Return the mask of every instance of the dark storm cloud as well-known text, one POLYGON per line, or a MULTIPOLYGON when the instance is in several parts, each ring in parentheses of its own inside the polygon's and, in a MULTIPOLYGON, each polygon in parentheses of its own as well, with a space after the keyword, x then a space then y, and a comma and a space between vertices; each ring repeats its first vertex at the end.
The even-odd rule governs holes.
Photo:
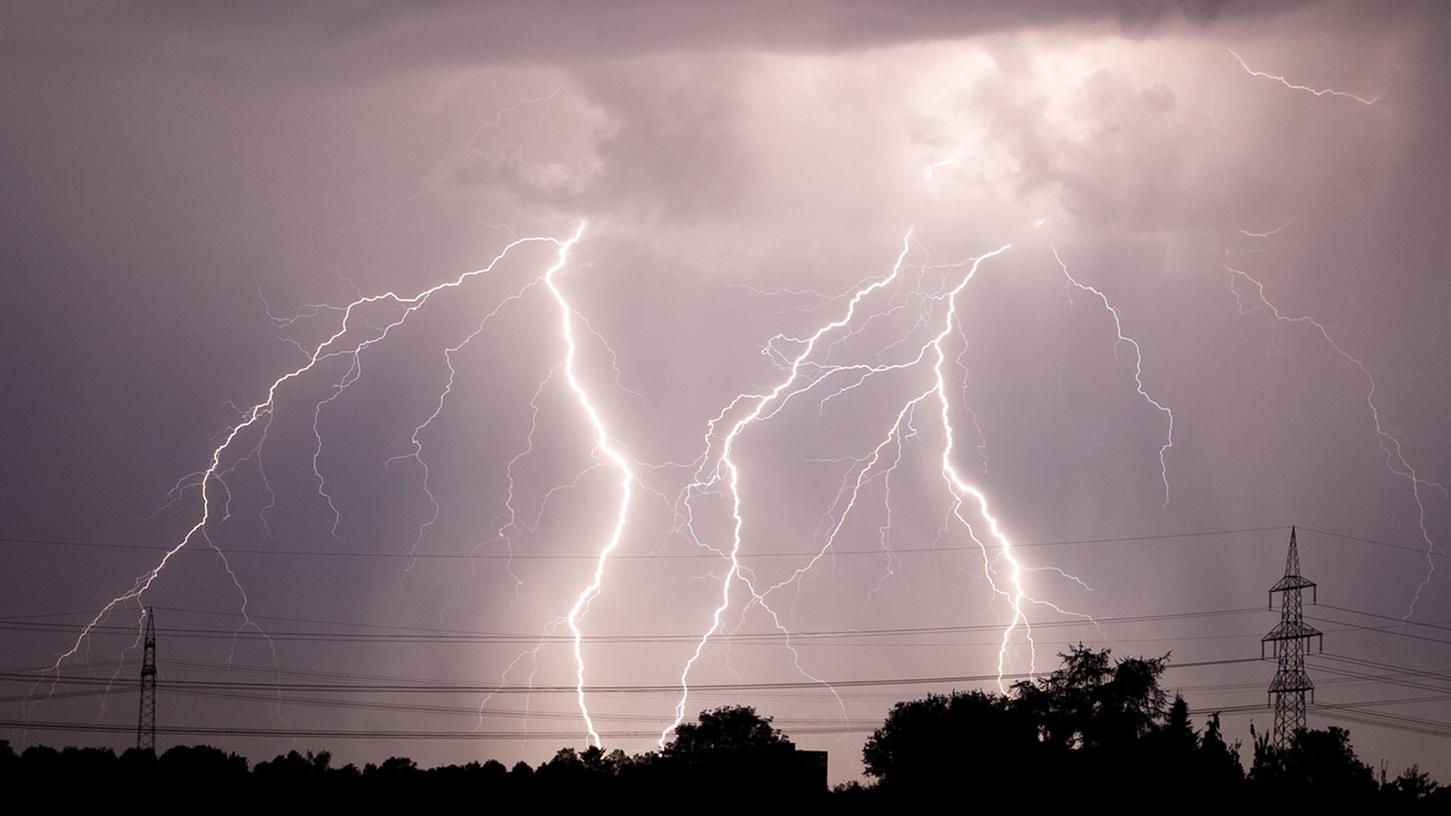
POLYGON ((1167 25, 1202 26, 1223 18, 1269 18, 1307 4, 1293 0, 1254 3, 1250 0, 1115 0, 1095 2, 1056 0, 1025 3, 971 2, 860 2, 819 0, 784 4, 757 0, 745 3, 642 1, 603 3, 551 0, 531 3, 442 2, 410 4, 367 2, 337 4, 136 2, 106 5, 55 3, 11 7, 12 22, 3 38, 8 60, 47 60, 63 54, 72 59, 131 62, 175 60, 218 69, 248 65, 257 70, 320 69, 326 72, 372 72, 380 66, 566 62, 684 50, 745 48, 800 52, 829 52, 977 35, 1015 28, 1106 24, 1137 36, 1167 25))

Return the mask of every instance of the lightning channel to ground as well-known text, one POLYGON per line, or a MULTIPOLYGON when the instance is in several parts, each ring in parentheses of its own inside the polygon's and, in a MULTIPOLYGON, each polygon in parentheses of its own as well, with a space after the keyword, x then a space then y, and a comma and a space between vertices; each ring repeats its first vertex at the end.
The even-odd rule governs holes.
MULTIPOLYGON (((328 360, 347 359, 350 363, 341 383, 355 383, 361 357, 367 349, 387 339, 393 330, 404 323, 439 293, 459 288, 471 279, 488 274, 518 246, 534 243, 552 243, 561 246, 561 260, 551 271, 563 263, 564 249, 579 238, 577 234, 567 242, 547 237, 528 237, 511 241, 485 266, 408 296, 392 291, 357 298, 344 306, 331 309, 341 314, 337 328, 313 348, 304 363, 273 380, 267 388, 263 399, 244 411, 241 419, 230 427, 210 454, 208 464, 193 481, 197 489, 201 505, 199 515, 183 536, 167 549, 155 565, 137 577, 132 587, 106 603, 81 629, 70 646, 57 657, 47 672, 58 680, 63 668, 89 641, 93 631, 121 605, 134 601, 139 605, 174 557, 198 538, 205 542, 222 558, 234 585, 242 596, 242 626, 262 630, 247 614, 248 602, 245 591, 222 551, 208 536, 208 526, 213 519, 215 497, 209 488, 215 485, 226 493, 225 484, 220 481, 228 454, 250 430, 260 429, 264 432, 276 406, 278 393, 283 387, 303 378, 328 360), (380 328, 359 317, 361 310, 373 304, 390 304, 401 308, 401 313, 380 328), (359 322, 371 328, 361 339, 345 342, 359 322)), ((335 391, 324 403, 334 399, 342 391, 335 391)))
POLYGON ((1426 571, 1408 603, 1404 619, 1410 619, 1425 589, 1433 579, 1435 568, 1435 556, 1441 549, 1429 532, 1424 490, 1434 490, 1447 497, 1447 487, 1422 477, 1406 457, 1400 439, 1385 426, 1380 408, 1376 401, 1378 383, 1371 369, 1359 358, 1349 353, 1322 322, 1308 315, 1292 316, 1286 314, 1267 296, 1263 282, 1240 269, 1226 266, 1231 293, 1241 316, 1261 311, 1282 324, 1307 326, 1322 340, 1335 355, 1358 371, 1366 383, 1365 402, 1387 470, 1407 483, 1416 508, 1418 529, 1425 547, 1426 571), (1240 282, 1252 288, 1253 303, 1247 306, 1240 292, 1240 282))
MULTIPOLYGON (((985 577, 994 595, 1007 602, 1011 612, 998 647, 998 685, 1004 691, 1008 657, 1015 636, 1020 630, 1029 650, 1030 669, 1036 672, 1036 655, 1025 607, 1037 603, 1064 614, 1086 617, 1027 595, 1024 573, 1029 569, 1016 556, 1012 540, 992 511, 987 495, 964 477, 954 461, 956 433, 952 418, 955 408, 949 391, 947 340, 960 330, 957 300, 984 263, 1008 252, 1009 245, 943 268, 960 272, 960 280, 935 292, 918 292, 926 305, 945 306, 939 327, 909 356, 900 362, 828 365, 811 360, 819 347, 834 348, 841 342, 827 339, 835 333, 854 334, 853 324, 864 301, 899 282, 914 238, 909 230, 890 273, 857 288, 842 314, 805 337, 776 336, 767 347, 772 357, 782 363, 786 374, 769 390, 736 395, 708 425, 701 468, 685 492, 685 504, 723 484, 731 513, 730 546, 717 549, 701 542, 693 528, 687 531, 697 542, 727 559, 730 566, 721 578, 719 600, 710 621, 682 670, 674 720, 661 732, 660 745, 684 719, 690 691, 689 676, 731 609, 733 587, 738 582, 751 597, 742 613, 760 607, 783 634, 799 671, 814 680, 790 645, 790 631, 771 604, 772 595, 795 585, 829 554, 853 513, 864 485, 877 475, 887 480, 900 462, 903 437, 919 433, 911 421, 917 408, 930 400, 937 403, 942 429, 940 468, 951 507, 950 513, 982 551, 985 577), (845 501, 816 552, 786 578, 763 589, 742 564, 746 510, 742 502, 743 465, 734 457, 737 441, 752 427, 780 414, 792 399, 815 389, 834 375, 849 371, 854 379, 822 399, 822 403, 861 387, 866 380, 890 371, 924 370, 930 374, 928 386, 903 402, 878 443, 863 457, 844 457, 853 469, 834 504, 845 501), (732 413, 751 406, 722 436, 718 430, 732 413), (974 523, 986 525, 994 545, 992 549, 975 533, 974 523), (781 351, 776 343, 797 345, 794 355, 781 351), (884 460, 884 452, 895 447, 896 452, 884 460), (962 506, 971 502, 970 514, 962 506)), ((914 329, 930 321, 931 308, 921 311, 914 329)), ((886 537, 878 528, 884 551, 886 537)))

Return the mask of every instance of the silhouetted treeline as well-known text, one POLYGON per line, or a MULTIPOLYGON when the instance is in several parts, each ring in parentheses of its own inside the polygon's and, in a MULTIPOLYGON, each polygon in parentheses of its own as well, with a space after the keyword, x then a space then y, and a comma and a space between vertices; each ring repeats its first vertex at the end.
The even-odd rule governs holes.
POLYGON ((846 785, 837 792, 860 804, 975 791, 1033 806, 1077 806, 1135 801, 1146 806, 1259 806, 1289 802, 1397 809, 1410 805, 1436 812, 1451 812, 1451 789, 1442 789, 1414 766, 1396 779, 1379 782, 1371 768, 1356 757, 1345 729, 1301 730, 1291 746, 1282 750, 1270 745, 1266 734, 1255 739, 1249 771, 1240 762, 1240 742, 1226 742, 1217 714, 1209 716, 1201 732, 1192 725, 1184 698, 1169 699, 1158 682, 1169 657, 1111 660, 1109 650, 1091 650, 1080 645, 1061 655, 1062 665, 1049 675, 1014 684, 1011 694, 956 692, 897 704, 863 747, 864 764, 875 785, 846 785))
POLYGON ((1393 780, 1381 779, 1357 757, 1343 728, 1301 731, 1289 749, 1277 749, 1262 735, 1255 740, 1248 772, 1241 763, 1239 742, 1227 743, 1216 715, 1196 730, 1181 696, 1169 699, 1158 682, 1169 657, 1111 660, 1109 653, 1078 646, 1062 656, 1063 664, 1049 675, 1014 685, 1012 693, 958 692, 898 703, 862 748, 869 784, 851 783, 827 792, 825 753, 797 750, 788 738, 748 706, 702 711, 699 722, 682 724, 666 748, 641 754, 565 748, 537 768, 521 762, 508 769, 498 761, 425 769, 400 756, 375 765, 333 767, 329 753, 293 752, 250 766, 245 758, 206 746, 171 748, 160 755, 132 750, 117 755, 108 749, 30 747, 18 755, 0 740, 0 786, 13 797, 31 792, 68 800, 129 795, 159 800, 260 805, 270 802, 313 802, 341 805, 454 800, 491 805, 514 802, 671 802, 709 808, 725 804, 833 806, 845 810, 874 810, 920 799, 1011 803, 1036 809, 1043 806, 1175 808, 1225 805, 1254 808, 1292 802, 1397 811, 1451 812, 1451 792, 1413 767, 1393 780))
POLYGON ((207 746, 177 746, 157 755, 132 749, 118 756, 109 749, 30 747, 17 756, 8 744, 0 740, 0 787, 10 794, 81 795, 127 791, 170 801, 213 802, 219 797, 241 804, 312 801, 329 804, 376 804, 383 801, 453 800, 484 803, 597 802, 616 800, 690 801, 706 795, 712 803, 746 803, 762 800, 806 804, 824 801, 828 795, 826 753, 796 750, 793 743, 750 707, 727 707, 701 713, 699 722, 682 724, 665 749, 632 756, 618 750, 564 748, 536 768, 522 761, 509 768, 495 760, 421 770, 410 758, 392 757, 379 764, 333 766, 330 754, 293 751, 250 768, 245 758, 207 746))

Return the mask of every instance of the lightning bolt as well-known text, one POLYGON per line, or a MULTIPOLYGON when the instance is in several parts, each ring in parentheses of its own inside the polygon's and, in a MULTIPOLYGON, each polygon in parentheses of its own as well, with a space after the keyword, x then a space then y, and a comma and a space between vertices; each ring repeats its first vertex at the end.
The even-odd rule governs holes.
POLYGON ((1163 507, 1167 507, 1170 501, 1170 485, 1167 472, 1167 453, 1173 446, 1174 416, 1172 410, 1161 403, 1146 390, 1143 381, 1143 359, 1142 350, 1138 342, 1124 333, 1120 312, 1101 290, 1081 282, 1072 275, 1056 249, 1049 245, 1065 279, 1066 285, 1091 294, 1098 298, 1113 319, 1117 340, 1115 346, 1126 343, 1133 348, 1135 360, 1134 379, 1137 393, 1150 405, 1167 418, 1167 430, 1164 444, 1160 448, 1158 454, 1164 491, 1163 507))
POLYGON ((997 667, 999 689, 1005 693, 1007 689, 1002 676, 1006 673, 1006 660, 1013 633, 1021 625, 1030 651, 1030 674, 1036 673, 1036 647, 1032 639, 1031 627, 1022 608, 1025 602, 1046 603, 1030 598, 1025 591, 1023 581, 1023 566, 1014 554, 1012 542, 1003 531, 1000 521, 992 515, 986 495, 979 489, 965 480, 951 460, 955 439, 947 390, 947 380, 944 370, 947 358, 943 343, 957 323, 957 296, 974 277, 982 261, 1005 253, 1011 245, 1006 245, 973 260, 968 274, 947 296, 947 315, 941 332, 932 339, 931 345, 936 353, 936 362, 933 368, 935 382, 929 393, 936 395, 941 411, 941 419, 945 436, 941 459, 943 477, 953 498, 952 513, 982 550, 984 557, 984 574, 993 592, 1008 601, 1012 611, 1010 624, 1002 630, 997 667), (990 534, 999 543, 998 556, 1008 562, 1008 581, 1012 590, 1002 589, 994 579, 986 545, 978 539, 971 524, 960 512, 966 496, 974 498, 980 516, 986 520, 990 534))
MULTIPOLYGON (((941 423, 940 476, 949 503, 940 535, 949 535, 956 522, 981 552, 983 573, 993 595, 1011 611, 998 643, 997 684, 1005 692, 1008 659, 1019 632, 1029 651, 1030 674, 1036 671, 1036 647, 1026 608, 1039 604, 1060 613, 1092 619, 1028 595, 1026 572, 1048 571, 1089 590, 1083 581, 1057 568, 1026 566, 982 487, 967 479, 956 463, 959 445, 953 413, 966 410, 977 432, 979 454, 986 444, 975 414, 954 402, 966 402, 965 335, 958 302, 982 265, 1009 252, 1009 244, 956 264, 917 266, 915 284, 905 262, 915 243, 909 228, 890 272, 837 296, 804 289, 757 293, 815 297, 824 302, 808 311, 835 309, 845 300, 844 312, 804 336, 775 335, 761 349, 782 374, 773 387, 737 393, 707 425, 703 449, 677 505, 676 525, 695 543, 727 561, 710 621, 681 670, 674 721, 661 733, 660 744, 684 721, 692 671, 727 622, 737 584, 750 596, 739 618, 759 606, 783 634, 798 672, 827 686, 804 668, 787 627, 772 605, 775 594, 795 586, 832 552, 868 484, 881 479, 886 520, 876 529, 887 567, 862 608, 894 573, 889 531, 892 521, 892 475, 903 461, 905 441, 920 437, 918 410, 935 406, 941 423), (862 456, 846 457, 845 475, 814 539, 815 554, 783 580, 767 586, 743 563, 747 514, 742 497, 746 469, 736 458, 736 443, 752 428, 771 421, 799 398, 838 384, 816 403, 820 415, 833 400, 845 399, 871 379, 898 370, 927 374, 927 385, 914 387, 873 448, 862 456), (908 330, 866 362, 835 363, 832 352, 844 350, 872 324, 916 307, 916 316, 908 330), (731 513, 729 546, 706 544, 693 528, 693 502, 707 496, 723 498, 731 513), (858 320, 865 302, 885 296, 886 308, 858 320), (944 272, 934 291, 925 281, 930 268, 944 272), (949 363, 963 374, 960 389, 948 377, 949 363), (955 334, 963 348, 950 360, 948 345, 955 334), (899 360, 884 361, 900 347, 908 349, 899 360)), ((363 354, 426 305, 433 296, 489 272, 520 244, 550 243, 558 249, 552 266, 500 303, 468 335, 442 351, 448 378, 430 413, 414 427, 407 452, 385 460, 385 466, 411 459, 420 467, 423 492, 431 508, 408 552, 415 557, 441 509, 432 489, 424 439, 447 405, 458 375, 453 357, 477 338, 495 315, 542 283, 557 307, 563 356, 534 392, 528 442, 506 465, 506 516, 489 542, 502 541, 513 555, 512 539, 520 529, 534 532, 552 496, 578 486, 586 475, 607 466, 618 475, 619 503, 595 556, 589 580, 574 595, 567 614, 550 623, 540 644, 521 653, 502 673, 502 686, 525 659, 534 662, 546 641, 564 626, 571 632, 577 704, 592 746, 603 747, 587 699, 582 623, 603 590, 610 561, 623 542, 638 491, 651 491, 635 470, 656 467, 628 458, 580 375, 578 331, 594 338, 609 354, 617 388, 644 399, 623 386, 615 352, 570 301, 558 280, 588 226, 582 221, 569 238, 514 237, 487 266, 405 297, 392 291, 356 298, 344 306, 314 305, 280 316, 264 303, 268 316, 279 329, 303 319, 337 319, 337 330, 312 347, 287 339, 304 356, 301 364, 271 382, 262 400, 239 412, 212 449, 207 466, 177 481, 163 510, 195 487, 200 495, 200 516, 152 567, 96 614, 48 670, 58 678, 64 665, 90 644, 91 632, 123 604, 140 603, 174 556, 198 539, 218 556, 241 598, 242 628, 253 626, 246 591, 212 534, 230 515, 232 495, 226 477, 253 456, 275 503, 261 458, 279 390, 331 363, 347 363, 325 397, 314 404, 312 467, 319 493, 333 514, 334 536, 342 519, 321 468, 323 412, 363 376, 363 354), (533 452, 542 394, 560 372, 592 435, 594 464, 545 493, 532 526, 516 510, 514 466, 533 452), (364 312, 375 306, 395 309, 389 322, 376 326, 364 312)), ((1411 601, 1407 619, 1432 577, 1436 547, 1428 531, 1422 489, 1447 489, 1421 477, 1405 458, 1399 438, 1384 428, 1376 401, 1377 384, 1368 367, 1345 351, 1321 323, 1309 317, 1287 317, 1266 298, 1263 283, 1227 266, 1241 316, 1261 309, 1280 322, 1312 325, 1337 355, 1356 366, 1368 383, 1366 399, 1388 470, 1411 484, 1429 568, 1411 601), (1259 304, 1247 309, 1235 283, 1242 279, 1255 286, 1259 304)), ((1133 347, 1136 394, 1168 420, 1164 444, 1158 448, 1165 507, 1171 498, 1166 456, 1174 444, 1174 413, 1144 387, 1142 347, 1124 329, 1120 312, 1104 292, 1075 278, 1055 248, 1051 249, 1068 287, 1097 297, 1114 321, 1117 343, 1133 347)), ((1314 96, 1339 96, 1371 106, 1381 99, 1295 84, 1283 77, 1254 70, 1233 50, 1225 47, 1247 73, 1314 96)), ((520 100, 477 129, 462 149, 470 151, 482 134, 518 107, 552 101, 562 87, 545 96, 520 100)), ((929 183, 936 170, 960 163, 962 147, 925 169, 929 183)), ((1293 220, 1267 233, 1240 232, 1255 239, 1273 236, 1293 220)), ((422 189, 386 212, 433 193, 422 189)), ((481 727, 492 693, 478 707, 481 727)), ((333 234, 379 216, 369 216, 328 233, 333 234)))
POLYGON ((600 594, 609 557, 619 547, 627 522, 637 479, 629 461, 614 441, 602 417, 586 389, 580 382, 575 367, 577 348, 574 332, 574 310, 555 280, 555 275, 566 265, 569 250, 579 241, 587 225, 582 222, 572 237, 561 245, 556 263, 545 272, 544 281, 559 307, 561 332, 565 347, 563 373, 570 389, 593 429, 596 449, 619 471, 621 496, 615 522, 607 542, 597 556, 592 579, 578 594, 565 620, 573 636, 572 649, 576 667, 576 690, 577 702, 591 741, 596 747, 602 747, 602 741, 590 714, 584 691, 586 667, 582 652, 582 635, 580 623, 593 600, 600 594))
MULTIPOLYGON (((57 657, 48 671, 58 678, 63 666, 87 644, 94 629, 119 606, 133 600, 139 603, 174 557, 199 537, 225 560, 225 556, 206 533, 212 520, 214 497, 208 487, 214 484, 227 491, 221 480, 224 459, 237 441, 256 426, 265 429, 267 420, 275 411, 278 392, 285 386, 304 377, 325 362, 338 359, 349 359, 349 375, 357 368, 359 358, 366 349, 386 339, 393 329, 401 325, 439 293, 459 288, 471 279, 487 274, 518 246, 533 243, 561 243, 556 239, 545 237, 526 237, 510 242, 485 267, 460 274, 455 278, 407 296, 391 291, 357 298, 345 306, 335 308, 340 314, 338 328, 312 348, 305 363, 274 379, 266 390, 264 399, 254 404, 222 435, 221 440, 211 452, 208 464, 197 480, 201 502, 199 517, 179 540, 167 549, 155 565, 137 577, 132 587, 106 603, 80 631, 71 646, 57 657), (392 304, 402 308, 402 312, 380 329, 359 315, 363 309, 374 304, 392 304), (344 338, 354 332, 357 322, 372 328, 372 334, 354 342, 345 342, 344 338)), ((246 596, 243 590, 243 627, 259 627, 246 616, 246 596)), ((238 590, 242 591, 241 583, 227 563, 227 570, 238 590)))
MULTIPOLYGON (((910 246, 911 233, 909 229, 891 273, 856 290, 849 300, 843 316, 818 328, 809 338, 799 341, 803 349, 789 362, 787 375, 766 393, 737 395, 708 425, 702 462, 708 457, 718 423, 740 404, 754 401, 754 407, 731 425, 720 446, 720 455, 708 479, 704 474, 704 463, 693 482, 686 488, 686 506, 689 507, 689 495, 706 489, 721 481, 723 468, 732 514, 732 542, 727 555, 729 567, 721 582, 720 602, 713 612, 710 625, 682 670, 680 685, 682 692, 675 710, 675 719, 662 733, 660 740, 662 747, 671 732, 683 722, 689 691, 688 679, 691 670, 700 658, 711 637, 720 629, 723 618, 730 606, 732 583, 742 575, 740 557, 743 523, 740 493, 740 470, 732 457, 734 444, 747 427, 761 418, 762 414, 797 382, 804 364, 824 336, 849 324, 855 316, 858 305, 873 292, 888 286, 898 278, 910 246)), ((754 598, 759 599, 781 629, 779 620, 752 586, 748 586, 754 598)))
POLYGON ((1215 91, 1211 75, 1194 71, 1190 69, 1179 54, 1175 53, 1175 58, 1182 71, 1187 75, 1194 78, 1203 80, 1209 92, 1208 99, 1207 117, 1215 126, 1219 124, 1215 114, 1215 91))
MULTIPOLYGON (((362 225, 384 219, 418 201, 431 198, 440 194, 441 188, 435 184, 426 184, 413 193, 374 213, 356 218, 327 230, 324 237, 331 239, 362 225)), ((546 95, 522 98, 498 109, 492 119, 482 123, 473 133, 460 150, 452 151, 454 155, 462 156, 473 152, 475 144, 485 132, 500 125, 505 115, 528 105, 551 103, 564 88, 562 82, 546 95)), ((499 229, 501 225, 491 224, 473 216, 482 225, 491 229, 499 229)), ((513 232, 504 226, 513 239, 513 232)), ((544 120, 542 116, 539 123, 542 127, 544 120)))
POLYGON ((549 94, 536 97, 523 98, 511 104, 497 110, 495 116, 490 120, 480 125, 470 138, 464 147, 464 151, 471 150, 476 142, 485 131, 498 126, 502 122, 504 115, 527 105, 546 103, 552 101, 563 90, 564 84, 560 83, 549 94))
MULTIPOLYGON (((415 428, 410 437, 412 450, 408 453, 393 457, 385 461, 385 466, 406 459, 412 459, 420 466, 422 479, 421 486, 431 506, 430 515, 420 526, 409 552, 410 560, 403 573, 406 577, 416 565, 416 555, 426 531, 437 521, 441 508, 430 487, 430 472, 428 464, 423 455, 424 449, 420 436, 441 414, 454 386, 457 373, 452 357, 475 340, 493 319, 509 305, 522 300, 530 290, 542 282, 542 278, 534 278, 512 295, 504 299, 482 318, 475 329, 457 344, 444 349, 445 365, 448 371, 448 378, 431 414, 415 428)), ((532 427, 529 441, 532 448, 532 427)), ((512 500, 512 479, 510 479, 511 488, 510 495, 512 500)))
MULTIPOLYGON (((472 550, 471 555, 476 555, 483 547, 495 542, 503 543, 508 557, 505 562, 505 570, 513 582, 513 595, 509 608, 511 613, 518 599, 519 589, 524 582, 513 570, 513 535, 516 528, 523 525, 531 534, 539 522, 536 517, 535 526, 530 526, 520 521, 515 503, 517 486, 514 476, 514 467, 533 452, 538 425, 540 397, 559 369, 556 364, 540 382, 530 400, 530 426, 524 447, 509 460, 505 468, 506 491, 504 519, 499 525, 493 537, 479 542, 472 550)), ((477 564, 471 557, 469 572, 460 577, 450 598, 443 608, 445 612, 456 599, 466 581, 477 574, 477 564)), ((542 518, 542 506, 540 512, 542 518)))
MULTIPOLYGON (((891 477, 901 463, 903 457, 905 438, 900 429, 905 426, 910 428, 914 405, 898 422, 894 424, 890 435, 895 435, 894 456, 891 463, 881 474, 883 485, 883 506, 884 516, 882 524, 878 528, 878 544, 885 556, 882 574, 877 583, 864 599, 860 616, 864 618, 869 605, 874 596, 882 590, 888 580, 897 574, 894 566, 900 566, 900 556, 895 555, 890 545, 890 532, 893 515, 891 484, 891 477)), ((908 589, 916 594, 909 584, 908 589)))
POLYGON ((1237 231, 1245 236, 1258 239, 1269 238, 1281 232, 1290 226, 1297 220, 1298 216, 1291 218, 1275 228, 1262 232, 1255 232, 1241 228, 1237 231))
MULTIPOLYGON (((955 435, 948 392, 946 339, 960 328, 957 310, 958 296, 974 278, 981 264, 1008 251, 1010 244, 946 269, 969 267, 954 286, 922 297, 929 303, 947 303, 942 325, 908 361, 873 364, 825 365, 809 360, 829 335, 846 329, 846 337, 856 332, 850 328, 864 299, 902 280, 905 259, 912 246, 913 232, 909 229, 890 274, 860 286, 849 299, 844 314, 805 337, 775 336, 765 350, 782 364, 786 375, 765 392, 739 394, 708 424, 702 466, 684 492, 687 520, 691 497, 705 494, 724 481, 733 519, 730 547, 722 552, 701 542, 691 527, 686 530, 697 543, 727 559, 730 565, 720 583, 720 599, 709 624, 682 670, 674 721, 660 734, 661 745, 683 720, 690 690, 689 677, 731 605, 731 588, 739 580, 752 598, 741 615, 756 605, 764 610, 783 634, 790 649, 790 633, 768 601, 773 594, 797 583, 829 553, 886 449, 896 443, 897 454, 882 474, 887 479, 899 463, 904 428, 915 437, 912 417, 919 404, 937 399, 944 436, 941 454, 941 473, 952 504, 949 514, 960 522, 984 555, 984 574, 994 594, 1008 602, 1013 614, 1004 630, 998 654, 999 687, 1005 691, 1006 660, 1015 633, 1022 629, 1030 650, 1030 661, 1036 671, 1036 657, 1030 626, 1023 607, 1030 603, 1044 603, 1027 596, 1024 583, 1025 569, 982 490, 967 481, 954 464, 955 435), (854 382, 828 396, 824 402, 860 386, 866 379, 882 373, 914 367, 931 360, 932 385, 904 403, 879 443, 865 457, 850 460, 856 477, 845 493, 845 504, 826 538, 811 559, 783 580, 762 591, 741 562, 744 516, 741 504, 742 468, 733 456, 735 443, 750 426, 767 421, 781 412, 793 397, 806 393, 837 372, 850 371, 861 374, 854 382), (978 517, 985 522, 996 545, 995 556, 977 535, 963 508, 970 498, 978 517), (720 439, 714 467, 707 467, 720 424, 743 404, 751 406, 720 439), (1005 586, 998 583, 996 562, 1007 562, 1005 586), (776 343, 796 343, 800 348, 793 356, 778 349, 776 343)), ((925 325, 931 310, 919 313, 917 325, 925 325)), ((840 338, 826 346, 828 350, 842 343, 840 338)), ((810 678, 797 658, 797 669, 810 678)), ((1044 604, 1062 612, 1055 604, 1044 604)))
POLYGON ((940 168, 956 165, 962 161, 964 152, 963 147, 958 147, 948 156, 930 163, 925 172, 925 180, 930 181, 934 178, 936 171, 940 168))
POLYGON ((1308 325, 1315 331, 1337 356, 1359 371, 1367 386, 1365 398, 1379 445, 1389 472, 1407 482, 1418 511, 1417 522, 1422 539, 1426 546, 1427 570, 1408 605, 1404 620, 1412 616, 1424 590, 1431 581, 1435 571, 1435 555, 1440 549, 1433 540, 1427 527, 1425 503, 1422 494, 1423 489, 1435 489, 1447 497, 1447 488, 1442 484, 1422 478, 1405 457, 1399 438, 1385 428, 1378 405, 1375 400, 1378 384, 1370 368, 1362 361, 1348 352, 1331 334, 1324 324, 1310 316, 1288 317, 1267 297, 1263 283, 1242 270, 1225 266, 1230 275, 1230 289, 1241 317, 1261 310, 1280 323, 1308 325), (1257 304, 1247 308, 1235 281, 1243 281, 1252 286, 1257 304))
POLYGON ((1224 49, 1235 58, 1243 69, 1250 75, 1275 81, 1290 89, 1309 93, 1318 97, 1329 95, 1353 100, 1367 106, 1373 105, 1383 97, 1377 96, 1368 99, 1355 94, 1328 88, 1318 89, 1290 82, 1285 77, 1256 70, 1250 67, 1238 53, 1225 45, 1224 49))

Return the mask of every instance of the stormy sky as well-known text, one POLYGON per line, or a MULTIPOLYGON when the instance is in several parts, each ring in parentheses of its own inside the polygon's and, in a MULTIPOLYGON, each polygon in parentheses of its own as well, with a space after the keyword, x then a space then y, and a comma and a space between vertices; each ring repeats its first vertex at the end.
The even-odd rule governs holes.
MULTIPOLYGON (((1248 662, 1277 616, 1262 608, 1297 523, 1304 573, 1318 584, 1326 657, 1312 659, 1318 702, 1354 707, 1312 713, 1311 724, 1346 723, 1364 760, 1422 767, 1446 782, 1448 568, 1451 368, 1451 98, 1445 93, 1451 18, 1439 4, 1189 3, 700 3, 11 4, 0 15, 0 266, 3 270, 0 581, 7 740, 126 746, 128 734, 24 730, 19 721, 133 726, 137 600, 124 601, 59 665, 61 679, 118 677, 117 687, 15 680, 55 665, 99 609, 134 587, 203 517, 203 473, 209 517, 140 598, 156 608, 162 680, 223 683, 161 692, 161 726, 358 732, 374 739, 163 735, 161 744, 207 741, 260 758, 290 747, 327 747, 342 761, 541 760, 584 739, 567 618, 609 543, 621 496, 616 447, 632 465, 633 505, 597 595, 579 617, 587 687, 587 702, 607 746, 643 751, 674 718, 681 673, 721 601, 733 525, 723 437, 782 381, 814 331, 847 315, 854 291, 885 280, 811 350, 793 382, 731 444, 740 482, 741 558, 716 635, 691 668, 686 714, 735 701, 755 705, 804 746, 830 750, 833 781, 858 776, 861 739, 894 700, 993 681, 839 687, 821 681, 992 677, 1012 610, 1011 564, 974 499, 953 519, 939 397, 905 408, 943 373, 953 468, 985 497, 1021 565, 1027 618, 1072 623, 1035 629, 1039 670, 1069 641, 1200 664, 1165 675, 1199 712, 1223 709, 1231 738, 1269 727, 1269 663, 1248 662), (526 237, 566 240, 587 222, 557 281, 578 349, 569 368, 560 307, 541 279, 559 254, 554 242, 507 244, 526 237), (394 298, 338 308, 387 291, 406 297, 465 277, 408 313, 394 298), (570 372, 610 433, 599 446, 570 372), (429 694, 366 692, 375 684, 449 686, 429 694), (760 589, 790 581, 754 607, 747 582, 760 589)), ((1020 629, 1003 656, 1010 676, 1034 665, 1020 629)))

